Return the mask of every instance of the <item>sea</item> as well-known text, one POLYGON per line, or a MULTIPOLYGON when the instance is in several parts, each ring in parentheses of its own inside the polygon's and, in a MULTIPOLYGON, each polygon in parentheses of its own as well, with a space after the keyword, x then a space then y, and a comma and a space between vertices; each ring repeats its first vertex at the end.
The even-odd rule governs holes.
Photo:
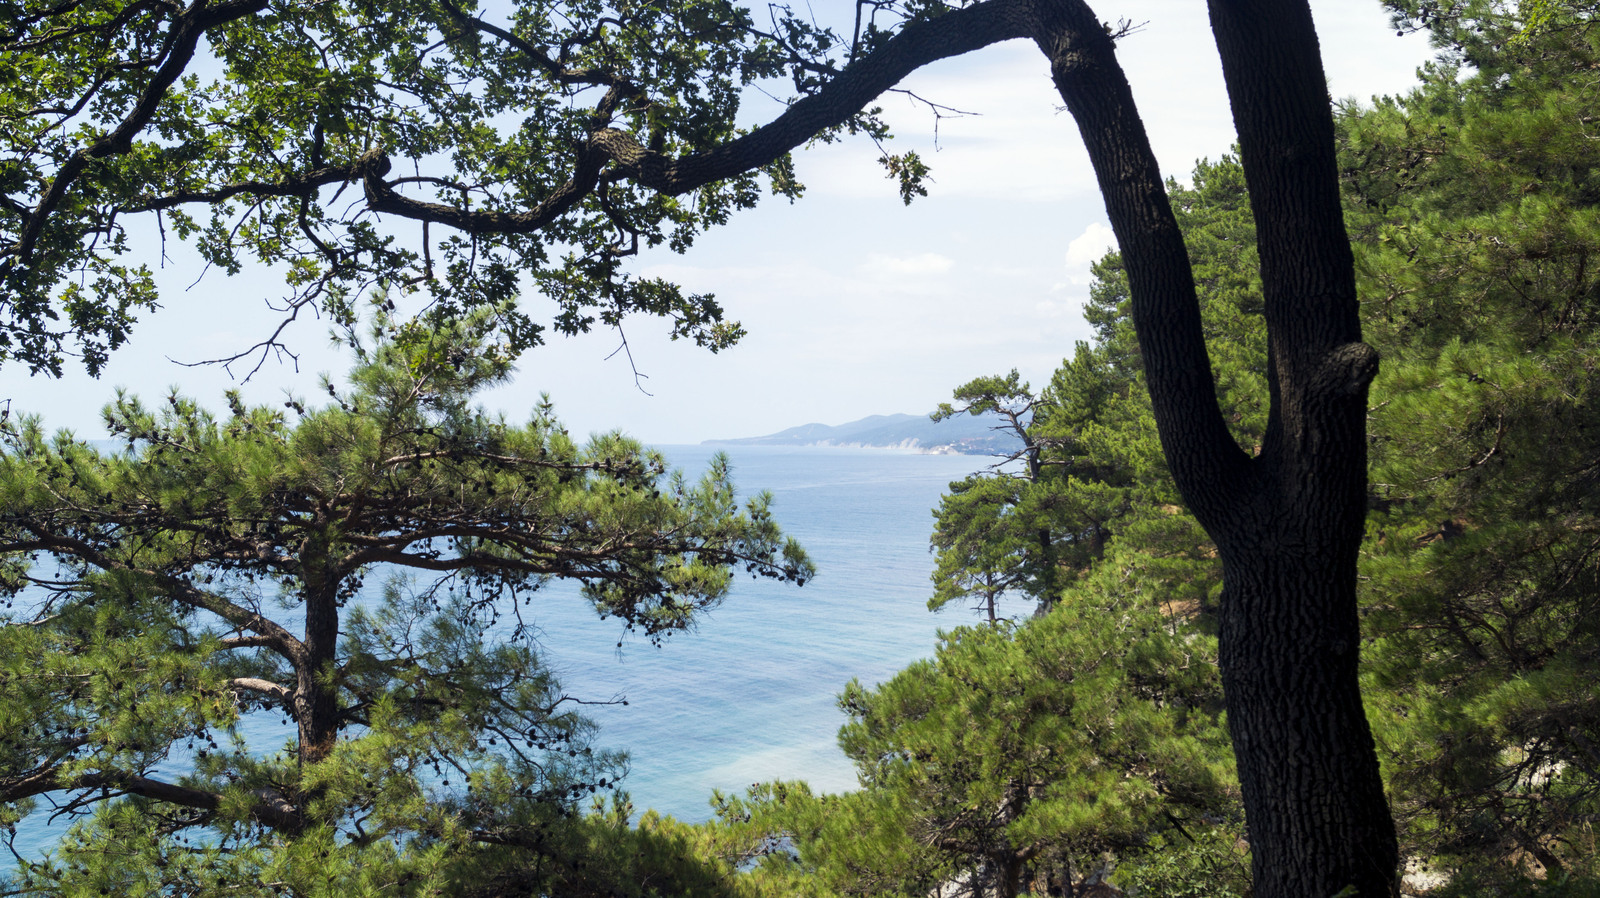
MULTIPOLYGON (((628 751, 632 764, 623 785, 635 805, 694 822, 709 818, 711 790, 736 791, 773 779, 805 779, 816 791, 837 792, 856 787, 855 771, 836 744, 837 731, 845 721, 835 697, 852 678, 873 685, 934 650, 938 630, 967 622, 961 609, 929 613, 932 513, 949 484, 986 465, 986 457, 929 455, 895 450, 740 446, 727 450, 741 491, 771 491, 774 516, 809 552, 819 572, 803 586, 739 577, 723 604, 706 615, 694 631, 672 635, 657 649, 641 638, 616 649, 617 628, 573 600, 546 620, 548 659, 572 695, 625 696, 629 704, 590 709, 600 728, 599 745, 628 751)), ((696 445, 663 448, 674 464, 688 471, 703 470, 714 449, 696 445)))
MULTIPOLYGON (((774 517, 809 553, 819 572, 802 586, 739 576, 723 603, 703 614, 693 630, 672 634, 659 645, 625 634, 618 620, 601 621, 573 584, 552 583, 538 592, 534 606, 543 656, 569 696, 588 701, 627 700, 585 708, 599 728, 595 746, 627 752, 630 769, 621 786, 635 806, 693 822, 710 819, 712 790, 739 793, 758 782, 804 779, 817 792, 844 792, 858 785, 853 768, 835 742, 844 718, 835 697, 850 679, 873 685, 933 651, 939 630, 970 622, 971 613, 959 608, 930 613, 932 512, 950 483, 986 466, 982 456, 922 454, 888 448, 738 446, 657 446, 691 478, 705 469, 714 452, 728 453, 740 493, 772 492, 774 517)), ((23 857, 38 858, 63 832, 37 812, 20 826, 14 846, 23 857)), ((261 721, 263 744, 277 745, 282 731, 274 718, 261 721)))

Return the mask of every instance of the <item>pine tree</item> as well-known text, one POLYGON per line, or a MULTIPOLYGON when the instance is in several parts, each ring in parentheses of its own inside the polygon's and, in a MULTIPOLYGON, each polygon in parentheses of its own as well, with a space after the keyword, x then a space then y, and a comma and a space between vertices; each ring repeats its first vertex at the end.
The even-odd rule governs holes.
POLYGON ((734 569, 801 583, 812 573, 804 551, 780 534, 764 494, 739 504, 723 457, 696 483, 667 470, 662 457, 613 432, 576 446, 544 403, 520 426, 473 407, 472 394, 506 376, 509 356, 481 315, 444 331, 378 343, 320 409, 291 397, 282 409, 246 407, 230 393, 230 414, 216 417, 175 393, 157 409, 122 395, 104 412, 123 449, 99 450, 62 432, 49 437, 36 416, 5 422, 0 470, 0 537, 8 610, 0 620, 0 805, 7 826, 38 809, 39 796, 78 822, 46 861, 22 865, 17 882, 23 893, 153 895, 235 890, 243 894, 445 894, 507 880, 540 889, 602 881, 601 894, 627 878, 574 850, 605 827, 577 817, 587 798, 616 787, 625 759, 590 747, 593 729, 547 669, 535 638, 540 587, 555 578, 576 581, 599 613, 658 641, 724 596, 734 569), (284 736, 262 742, 260 723, 277 717, 284 736))
POLYGON ((1473 876, 1508 877, 1524 889, 1533 864, 1552 877, 1597 875, 1586 825, 1600 809, 1600 717, 1591 671, 1600 653, 1599 493, 1593 460, 1600 456, 1600 410, 1593 349, 1600 330, 1600 152, 1584 119, 1592 113, 1598 46, 1592 11, 1548 3, 1540 20, 1484 4, 1394 4, 1434 31, 1447 53, 1413 93, 1343 119, 1346 185, 1372 337, 1391 361, 1374 388, 1374 506, 1363 566, 1368 630, 1378 638, 1367 678, 1407 849, 1462 870, 1462 893, 1492 888, 1473 876))
POLYGON ((952 484, 935 513, 935 528, 930 541, 936 553, 935 594, 929 601, 929 610, 939 610, 955 600, 971 597, 990 623, 998 622, 997 602, 1009 592, 1033 601, 1035 615, 1048 613, 1064 584, 1098 558, 1104 549, 1110 521, 1122 513, 1126 504, 1119 471, 1094 468, 1078 451, 1082 428, 1095 419, 1113 389, 1110 369, 1085 346, 1079 345, 1079 358, 1057 373, 1050 388, 1037 397, 1014 369, 1007 376, 978 378, 954 390, 956 404, 942 403, 931 417, 937 422, 961 413, 998 417, 994 430, 1016 438, 1020 446, 983 471, 952 484))
MULTIPOLYGON (((956 401, 985 412, 1011 402, 1024 448, 1017 461, 1041 478, 991 473, 957 482, 936 513, 939 571, 1008 573, 1026 590, 1040 581, 1026 565, 1040 528, 1049 528, 1058 584, 1048 613, 1013 627, 962 627, 943 635, 936 656, 873 688, 851 683, 840 698, 849 720, 839 737, 863 784, 860 792, 820 797, 798 783, 765 784, 741 798, 721 798, 722 827, 749 845, 767 844, 755 883, 772 894, 925 896, 938 887, 948 894, 997 895, 1077 887, 1112 865, 1119 881, 1163 895, 1243 895, 1249 890, 1248 859, 1235 850, 1242 810, 1222 718, 1216 655, 1216 614, 1222 579, 1214 545, 1184 507, 1161 452, 1129 312, 1128 285, 1118 254, 1098 261, 1088 315, 1098 335, 1061 366, 1038 397, 1015 375, 974 380, 956 391, 956 401)), ((1258 390, 1265 357, 1259 283, 1251 266, 1255 236, 1240 166, 1228 158, 1196 167, 1192 185, 1168 184, 1201 283, 1201 314, 1215 359, 1222 405, 1241 445, 1259 444, 1265 421, 1258 390)))
MULTIPOLYGON (((319 306, 348 328, 367 284, 430 292, 430 312, 446 320, 466 309, 502 307, 505 339, 517 350, 537 344, 548 326, 504 305, 529 277, 556 306, 553 328, 571 333, 639 311, 671 317, 675 332, 718 349, 740 335, 712 299, 624 272, 623 261, 643 246, 687 247, 700 231, 757 202, 757 171, 777 194, 798 195, 788 152, 845 130, 886 134, 867 104, 921 66, 1008 40, 1029 38, 1049 62, 1052 80, 1078 125, 1126 265, 1146 382, 1163 451, 1189 507, 1211 536, 1227 571, 1220 655, 1263 898, 1394 889, 1396 843, 1358 682, 1357 561, 1365 511, 1367 391, 1379 358, 1363 341, 1319 43, 1307 0, 1209 0, 1208 7, 1251 192, 1272 361, 1263 371, 1269 409, 1259 453, 1241 451, 1220 408, 1188 253, 1114 43, 1120 36, 1082 0, 984 0, 967 4, 888 4, 845 39, 778 5, 767 28, 727 1, 516 6, 497 22, 470 4, 226 0, 189 7, 12 4, 14 22, 0 42, 15 58, 0 96, 8 149, 0 214, 0 356, 55 373, 74 346, 94 370, 155 297, 149 270, 125 259, 122 223, 129 215, 164 215, 213 262, 234 271, 245 257, 291 267, 290 307, 319 306), (746 84, 781 76, 794 82, 793 100, 773 122, 747 131, 738 126, 738 93, 746 84), (400 242, 372 227, 372 216, 417 224, 420 242, 400 242), (187 71, 205 46, 226 77, 207 82, 187 71), (324 187, 360 187, 362 202, 324 205, 324 187)), ((920 193, 927 168, 912 156, 883 157, 905 200, 920 193)))
MULTIPOLYGON (((1139 555, 1117 555, 1069 593, 1052 613, 1015 628, 962 627, 943 635, 934 658, 915 663, 876 688, 852 682, 839 698, 849 720, 840 733, 841 745, 857 766, 861 792, 817 797, 799 784, 768 784, 740 799, 722 799, 723 818, 768 838, 771 848, 755 876, 758 885, 787 887, 804 878, 821 894, 923 896, 942 886, 946 894, 1006 897, 1078 886, 1114 860, 1136 869, 1153 839, 1188 843, 1212 829, 1212 820, 1238 817, 1238 795, 1224 728, 1214 643, 1141 589, 1150 573, 1139 555)), ((1249 880, 1242 864, 1236 864, 1234 886, 1249 880)))

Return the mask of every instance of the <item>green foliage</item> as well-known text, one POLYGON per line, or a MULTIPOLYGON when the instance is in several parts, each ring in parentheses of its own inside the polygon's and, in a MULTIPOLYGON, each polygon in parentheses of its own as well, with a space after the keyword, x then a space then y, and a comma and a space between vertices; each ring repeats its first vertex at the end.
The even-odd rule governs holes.
POLYGON ((1600 331, 1600 152, 1580 121, 1592 105, 1596 51, 1589 13, 1550 3, 1540 24, 1470 3, 1428 22, 1456 56, 1479 67, 1472 74, 1444 65, 1428 70, 1421 88, 1342 121, 1347 188, 1370 339, 1387 357, 1373 394, 1373 515, 1363 567, 1369 629, 1378 638, 1369 653, 1368 694, 1404 838, 1412 851, 1461 867, 1464 882, 1519 881, 1531 863, 1555 872, 1586 863, 1586 828, 1600 809, 1600 712, 1590 675, 1600 655, 1600 569, 1595 565, 1600 506, 1593 459, 1600 456, 1600 411, 1592 346, 1600 331))
MULTIPOLYGON (((1440 898, 1597 898, 1600 894, 1600 875, 1591 863, 1586 874, 1565 871, 1560 874, 1543 878, 1530 877, 1520 871, 1468 868, 1428 895, 1440 898)), ((1593 858, 1595 847, 1592 842, 1584 846, 1593 858)))
MULTIPOLYGON (((1094 344, 1079 344, 1038 396, 1017 374, 979 378, 963 385, 932 415, 936 421, 961 413, 996 415, 1001 429, 1018 437, 1019 448, 990 470, 952 484, 935 513, 935 593, 928 605, 936 610, 958 599, 969 599, 994 622, 997 600, 1008 592, 1026 596, 1042 613, 1054 605, 1061 591, 1095 568, 1114 535, 1137 532, 1156 556, 1171 560, 1173 580, 1202 584, 1171 595, 1171 601, 1207 608, 1216 576, 1202 573, 1214 552, 1206 535, 1183 509, 1158 442, 1129 312, 1127 284, 1119 256, 1113 252, 1094 266, 1095 279, 1085 314, 1098 333, 1094 344)), ((1255 450, 1266 427, 1265 341, 1253 225, 1241 167, 1230 157, 1218 163, 1201 162, 1195 169, 1192 188, 1172 182, 1167 187, 1188 243, 1201 297, 1202 313, 1225 415, 1240 445, 1255 450)))
MULTIPOLYGON (((935 609, 958 599, 975 600, 990 624, 945 633, 935 656, 870 689, 853 682, 840 699, 850 718, 840 742, 856 764, 863 789, 843 796, 815 796, 801 784, 761 785, 742 798, 719 798, 721 825, 761 851, 753 881, 773 894, 925 896, 937 888, 998 895, 1081 886, 1115 863, 1152 894, 1245 894, 1249 868, 1232 852, 1239 801, 1222 716, 1211 613, 1221 586, 1215 549, 1178 499, 1159 446, 1132 330, 1120 257, 1102 259, 1087 314, 1099 337, 1079 347, 1038 394, 1014 372, 966 382, 932 415, 936 420, 964 413, 993 415, 1020 447, 989 471, 952 484, 935 515, 935 609), (995 603, 1009 591, 1038 603, 1036 619, 1020 625, 1000 620, 995 603)), ((1191 244, 1225 409, 1242 444, 1257 445, 1265 425, 1261 388, 1266 352, 1253 264, 1253 226, 1238 164, 1227 160, 1197 167, 1194 186, 1168 185, 1191 244)))
POLYGON ((550 578, 576 579, 598 612, 659 641, 723 597, 734 569, 799 582, 813 572, 802 550, 779 533, 764 494, 737 505, 725 458, 696 483, 667 471, 660 456, 615 433, 576 446, 544 403, 520 426, 471 406, 471 394, 506 375, 509 350, 487 342, 494 325, 482 316, 398 344, 381 342, 320 410, 289 398, 285 409, 247 408, 230 395, 231 415, 216 417, 175 393, 157 410, 122 395, 105 412, 127 449, 104 453, 25 416, 0 428, 0 534, 7 607, 0 624, 0 806, 14 824, 45 795, 79 822, 46 861, 19 869, 17 887, 38 894, 204 894, 224 883, 251 894, 454 894, 514 873, 579 895, 595 877, 584 856, 662 840, 627 828, 625 811, 580 817, 583 798, 616 787, 626 759, 589 748, 593 729, 545 667, 535 637, 532 600, 550 578), (279 718, 284 738, 249 742, 240 722, 279 718), (385 577, 379 598, 361 590, 371 574, 385 577))
MULTIPOLYGON (((967 382, 934 415, 998 414, 1020 449, 996 468, 954 484, 936 513, 934 607, 974 600, 990 624, 945 633, 935 656, 874 687, 847 686, 843 740, 863 789, 836 796, 781 782, 716 799, 719 821, 702 827, 579 800, 612 784, 622 760, 585 751, 589 732, 527 643, 521 608, 548 576, 576 577, 598 610, 658 638, 720 598, 733 565, 798 582, 811 568, 774 527, 764 498, 738 509, 720 462, 699 485, 666 475, 658 458, 615 434, 577 448, 543 405, 524 428, 484 417, 469 400, 550 328, 576 333, 638 311, 670 317, 677 335, 719 348, 740 335, 713 301, 623 271, 637 245, 681 248, 760 197, 752 171, 674 192, 645 188, 627 158, 685 158, 733 143, 740 87, 784 75, 805 98, 839 73, 829 55, 874 53, 894 32, 869 20, 848 43, 779 9, 770 30, 723 2, 517 6, 504 28, 451 3, 259 5, 243 0, 201 28, 223 76, 166 82, 147 52, 201 13, 116 3, 5 7, 0 225, 0 356, 53 372, 70 345, 95 369, 155 298, 148 271, 127 266, 123 219, 155 214, 222 270, 262 261, 287 267, 294 303, 314 302, 352 329, 367 284, 432 303, 418 322, 378 314, 386 340, 326 409, 243 409, 216 420, 176 395, 157 411, 123 397, 107 413, 131 451, 113 455, 13 422, 0 476, 6 589, 24 600, 0 629, 0 822, 16 822, 47 792, 84 818, 48 862, 18 874, 25 889, 66 894, 203 892, 221 881, 244 893, 927 895, 935 889, 999 894, 1076 887, 1114 865, 1116 883, 1144 894, 1230 896, 1249 893, 1214 663, 1215 550, 1174 491, 1153 426, 1120 256, 1101 259, 1085 314, 1095 332, 1038 392, 1013 373, 967 382), (374 207, 450 225, 424 248, 341 212, 319 188, 360 183, 374 207), (294 732, 276 754, 238 740, 241 714, 281 713, 294 732), (439 581, 392 580, 379 603, 354 602, 362 574, 381 563, 445 574, 439 581), (528 282, 556 303, 548 322, 506 303, 528 282), (1012 625, 995 609, 1011 593, 1049 613, 1012 625), (390 177, 391 159, 448 164, 444 176, 390 177), (436 190, 426 216, 401 191, 436 190)), ((1591 675, 1600 659, 1600 368, 1600 147, 1592 132, 1600 43, 1593 10, 1570 0, 1388 0, 1400 28, 1429 29, 1443 52, 1415 92, 1340 117, 1342 169, 1368 339, 1385 356, 1371 411, 1372 516, 1362 559, 1364 685, 1405 852, 1455 873, 1440 895, 1592 895, 1599 875, 1591 828, 1600 810, 1600 708, 1591 675)), ((1254 455, 1267 428, 1266 346, 1253 226, 1240 165, 1227 156, 1167 188, 1188 245, 1222 408, 1239 446, 1254 455)), ((904 201, 925 191, 922 159, 884 153, 904 201)), ((873 8, 906 21, 935 21, 948 7, 920 2, 873 8)), ((774 192, 800 192, 783 156, 765 168, 774 192)), ((885 129, 867 112, 817 136, 885 129)))
MULTIPOLYGON (((152 270, 132 261, 142 232, 189 244, 211 268, 233 275, 252 265, 269 265, 285 277, 289 310, 312 306, 352 333, 368 312, 360 299, 374 286, 400 297, 419 292, 423 320, 439 323, 477 309, 498 309, 497 326, 513 353, 540 343, 549 329, 570 334, 638 312, 670 318, 674 334, 718 350, 743 333, 713 299, 624 269, 642 246, 686 250, 700 233, 759 201, 765 190, 795 198, 802 191, 785 152, 757 151, 725 172, 661 181, 667 163, 736 144, 741 91, 754 82, 792 84, 791 101, 812 95, 831 80, 851 42, 779 6, 761 14, 727 0, 520 3, 493 9, 469 0, 230 1, 191 7, 109 0, 66 5, 6 0, 0 10, 0 357, 54 375, 75 354, 93 374, 158 298, 152 270), (548 312, 509 304, 530 287, 552 302, 548 312)), ((847 131, 889 136, 874 113, 850 109, 786 145, 847 131)), ((910 153, 895 158, 904 195, 920 192, 927 166, 910 153)), ((881 9, 883 24, 917 13, 881 9)))
POLYGON ((738 874, 738 859, 726 845, 709 834, 707 827, 687 825, 649 810, 634 825, 631 806, 625 798, 614 796, 608 803, 595 798, 590 812, 569 825, 553 830, 541 847, 535 864, 527 854, 494 857, 492 867, 482 867, 474 872, 481 884, 473 893, 484 895, 568 895, 580 898, 740 898, 753 895, 746 880, 738 874))
POLYGON ((1592 5, 1582 0, 1384 0, 1401 31, 1428 31, 1446 66, 1472 67, 1495 82, 1504 74, 1535 69, 1563 69, 1569 74, 1580 75, 1585 69, 1584 54, 1593 53, 1600 38, 1592 5))
POLYGON ((961 882, 1011 897, 1030 885, 1061 887, 1093 875, 1105 857, 1138 851, 1154 833, 1209 830, 1208 819, 1236 814, 1237 792, 1221 712, 1214 641, 1177 615, 1152 591, 1146 559, 1112 549, 1104 563, 1071 590, 1052 613, 1014 628, 972 626, 944 633, 934 659, 916 663, 874 689, 852 682, 839 699, 850 720, 840 732, 841 745, 857 766, 862 791, 839 796, 814 796, 800 784, 768 784, 739 799, 723 798, 719 809, 725 824, 757 833, 769 845, 755 878, 763 884, 807 882, 819 894, 924 896, 942 883, 961 882))
POLYGON ((1031 483, 1019 477, 979 475, 951 484, 936 513, 936 527, 930 543, 938 555, 933 575, 936 590, 927 607, 936 612, 952 602, 970 597, 976 600, 974 609, 985 613, 992 623, 999 619, 997 604, 1005 593, 1030 587, 1030 576, 1041 564, 1050 565, 1049 542, 1042 542, 1040 532, 1018 507, 1037 492, 1031 483))
MULTIPOLYGON (((1600 486, 1595 346, 1600 330, 1600 152, 1590 130, 1599 46, 1592 11, 1579 4, 1406 3, 1390 5, 1436 35, 1446 52, 1415 93, 1340 117, 1344 180, 1369 339, 1385 356, 1371 411, 1372 515, 1362 560, 1364 687, 1405 854, 1451 874, 1439 895, 1592 895, 1599 880, 1592 824, 1600 810, 1600 712, 1591 676, 1600 657, 1600 486)), ((937 513, 935 606, 966 596, 988 606, 1005 589, 1055 606, 1026 624, 963 628, 944 635, 936 656, 871 689, 852 683, 840 700, 851 718, 840 738, 861 773, 861 792, 818 797, 799 784, 771 784, 719 803, 723 826, 762 858, 751 878, 770 894, 847 895, 1014 894, 1080 885, 1110 865, 1116 885, 1150 895, 1238 896, 1250 893, 1216 695, 1210 613, 1220 596, 1214 551, 1173 491, 1151 423, 1120 257, 1100 260, 1086 315, 1096 333, 1038 394, 1015 375, 972 380, 935 414, 997 413, 1021 445, 1010 466, 955 483, 937 513)), ((1265 342, 1252 221, 1239 165, 1227 158, 1197 166, 1193 186, 1168 185, 1190 250, 1222 405, 1239 445, 1254 454, 1266 429, 1265 342)))
POLYGON ((1061 535, 1055 532, 1054 517, 1044 513, 1055 501, 1065 480, 1045 468, 1046 441, 1040 427, 1043 403, 1013 369, 1006 377, 981 377, 957 388, 953 395, 959 406, 943 402, 930 417, 937 422, 959 414, 988 415, 1000 420, 993 429, 1017 437, 1021 447, 995 464, 990 471, 953 483, 936 512, 931 544, 937 555, 934 596, 929 600, 929 608, 936 611, 957 600, 971 598, 991 623, 999 621, 998 602, 1006 593, 1021 593, 1045 611, 1054 599, 1061 535))
POLYGON ((919 898, 938 885, 944 867, 939 858, 918 846, 906 832, 914 811, 898 800, 899 796, 872 789, 835 795, 815 795, 805 783, 776 782, 754 785, 743 797, 715 794, 712 801, 718 817, 709 827, 744 847, 748 870, 742 881, 757 895, 814 898, 866 895, 900 898, 919 898))
POLYGON ((924 182, 929 179, 930 169, 915 151, 909 151, 903 154, 882 156, 879 161, 885 168, 887 177, 897 181, 903 204, 909 205, 916 196, 927 196, 927 189, 924 182))
POLYGON ((1191 832, 1157 835, 1139 850, 1120 858, 1112 882, 1128 894, 1166 898, 1246 898, 1251 894, 1249 855, 1238 828, 1230 826, 1208 826, 1191 832))
MULTIPOLYGON (((1587 830, 1600 802, 1600 715, 1588 674, 1600 658, 1595 459, 1600 453, 1593 352, 1600 307, 1600 156, 1587 126, 1600 50, 1591 12, 1561 2, 1540 5, 1540 18, 1506 16, 1484 3, 1407 5, 1451 50, 1413 95, 1343 115, 1341 137, 1351 233, 1355 237, 1368 337, 1386 358, 1373 394, 1373 519, 1363 561, 1368 697, 1407 851, 1457 869, 1462 881, 1513 894, 1532 868, 1545 867, 1579 888, 1588 867, 1587 830), (1470 61, 1478 70, 1467 75, 1447 63, 1470 61)), ((1205 537, 1181 509, 1165 473, 1144 396, 1119 257, 1099 261, 1086 316, 1097 333, 1031 407, 1035 421, 1071 422, 1060 439, 1035 426, 1026 431, 1045 471, 1060 461, 1071 490, 1101 474, 1121 492, 1124 511, 1101 526, 1124 557, 1142 557, 1154 593, 1205 618, 1217 597, 1205 537)), ((1169 185, 1200 287, 1203 321, 1224 410, 1240 446, 1256 452, 1266 425, 1265 347, 1251 217, 1238 164, 1228 159, 1197 166, 1192 187, 1169 185)), ((1060 505, 1024 520, 1019 490, 980 477, 952 486, 939 525, 973 544, 936 534, 936 548, 1002 571, 994 558, 1017 560, 1020 534, 1073 523, 1060 505)), ((1182 866, 1170 849, 1145 856, 1152 869, 1182 866)), ((991 379, 968 385, 1000 394, 1016 385, 991 379)))

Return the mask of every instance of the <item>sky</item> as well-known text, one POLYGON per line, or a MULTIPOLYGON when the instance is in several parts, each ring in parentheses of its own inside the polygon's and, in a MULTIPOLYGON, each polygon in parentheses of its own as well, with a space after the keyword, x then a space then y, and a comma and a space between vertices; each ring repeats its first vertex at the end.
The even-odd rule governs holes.
MULTIPOLYGON (((1050 82, 1047 63, 1033 44, 1017 40, 927 67, 902 85, 920 96, 973 115, 939 118, 903 94, 886 94, 879 102, 894 130, 893 152, 916 150, 933 169, 929 195, 904 207, 865 138, 796 152, 796 168, 807 193, 796 204, 774 198, 703 237, 682 256, 663 249, 640 254, 635 271, 674 280, 693 292, 710 292, 749 333, 737 346, 717 354, 667 337, 666 326, 640 317, 624 325, 632 367, 614 330, 553 340, 521 358, 514 380, 482 396, 483 405, 520 421, 545 392, 575 436, 619 429, 652 444, 676 444, 759 435, 806 423, 840 424, 873 414, 927 413, 967 379, 1016 369, 1038 387, 1090 332, 1080 313, 1089 290, 1089 264, 1112 246, 1111 230, 1075 125, 1050 82)), ((282 290, 259 273, 232 278, 201 270, 176 252, 160 273, 163 308, 144 316, 97 381, 75 370, 59 380, 28 376, 20 365, 0 369, 0 400, 87 439, 106 436, 98 412, 119 387, 155 400, 174 387, 212 407, 224 409, 223 390, 239 387, 248 401, 282 403, 286 392, 316 398, 319 373, 343 374, 350 356, 330 344, 326 322, 300 321, 286 335, 299 361, 271 360, 245 384, 238 381, 250 368, 180 365, 234 353, 266 337, 279 320, 265 304, 282 290)), ((1100 18, 1148 23, 1118 48, 1164 174, 1186 180, 1196 160, 1226 154, 1235 138, 1203 0, 1094 0, 1100 18)), ((1431 52, 1424 35, 1397 36, 1377 0, 1312 0, 1332 97, 1344 100, 1405 93, 1431 52)), ((819 14, 848 14, 852 0, 812 0, 819 14)), ((753 123, 777 108, 753 96, 745 106, 753 123)), ((537 320, 548 302, 535 295, 523 298, 537 320)))

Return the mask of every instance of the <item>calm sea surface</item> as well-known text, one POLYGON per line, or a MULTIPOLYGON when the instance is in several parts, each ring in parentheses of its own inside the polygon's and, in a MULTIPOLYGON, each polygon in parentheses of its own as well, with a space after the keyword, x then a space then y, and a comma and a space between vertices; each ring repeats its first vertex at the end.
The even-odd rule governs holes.
MULTIPOLYGON (((535 603, 548 665, 559 674, 566 693, 585 699, 626 698, 628 705, 591 707, 589 716, 601 724, 597 745, 629 752, 632 768, 623 785, 638 809, 651 808, 692 822, 710 818, 710 790, 741 791, 753 783, 780 778, 806 780, 820 792, 855 788, 854 772, 834 741, 844 719, 833 698, 850 678, 879 683, 913 660, 931 654, 937 629, 967 622, 962 611, 928 613, 931 511, 950 482, 986 464, 982 457, 922 455, 886 450, 737 447, 728 450, 740 492, 772 491, 774 515, 786 532, 800 540, 818 566, 818 576, 800 588, 767 580, 739 579, 723 604, 703 617, 696 631, 671 635, 659 649, 640 638, 626 639, 619 650, 620 624, 599 619, 571 585, 551 583, 535 603)), ((19 830, 16 848, 34 858, 61 834, 37 813, 19 830)), ((695 477, 717 449, 698 446, 661 447, 672 463, 695 477)), ((283 734, 275 718, 261 720, 262 733, 251 733, 253 721, 244 722, 247 738, 275 747, 283 734)))
MULTIPOLYGON (((739 447, 730 453, 740 489, 772 491, 776 519, 808 549, 820 572, 803 587, 739 579, 729 597, 691 633, 673 635, 659 650, 638 639, 616 652, 615 628, 572 601, 547 624, 549 656, 570 693, 623 693, 630 705, 595 709, 602 745, 629 750, 633 766, 624 784, 636 804, 689 820, 707 819, 711 789, 741 790, 753 783, 779 778, 804 779, 823 792, 855 788, 854 772, 834 740, 843 719, 834 697, 851 677, 875 684, 933 649, 937 629, 963 623, 961 612, 929 613, 931 512, 949 483, 984 465, 986 458, 966 456, 933 456, 878 450, 739 447)), ((673 463, 690 471, 702 470, 713 450, 702 447, 666 447, 673 463)))

